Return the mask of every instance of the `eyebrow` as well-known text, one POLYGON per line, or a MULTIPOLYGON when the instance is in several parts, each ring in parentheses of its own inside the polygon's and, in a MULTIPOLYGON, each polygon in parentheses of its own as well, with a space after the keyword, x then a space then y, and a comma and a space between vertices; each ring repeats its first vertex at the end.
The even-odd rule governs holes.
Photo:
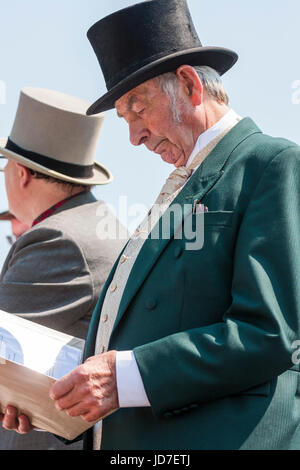
MULTIPOLYGON (((131 95, 128 100, 127 105, 127 111, 129 112, 131 111, 134 104, 134 103, 138 101, 138 99, 135 95, 131 95)), ((119 118, 123 118, 123 115, 117 111, 117 114, 119 118)))

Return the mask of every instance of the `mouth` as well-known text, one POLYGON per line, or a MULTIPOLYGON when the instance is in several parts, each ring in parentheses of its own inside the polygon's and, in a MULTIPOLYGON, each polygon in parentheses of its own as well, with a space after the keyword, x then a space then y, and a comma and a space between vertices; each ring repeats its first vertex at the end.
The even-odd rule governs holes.
POLYGON ((163 161, 167 163, 173 164, 175 165, 177 159, 176 156, 173 151, 172 144, 170 149, 170 141, 166 138, 165 138, 160 141, 159 141, 155 147, 151 149, 149 146, 148 149, 149 150, 159 155, 163 161))
POLYGON ((154 148, 152 151, 155 153, 160 154, 162 151, 162 149, 160 153, 159 148, 161 145, 161 144, 167 141, 167 139, 162 139, 154 148))

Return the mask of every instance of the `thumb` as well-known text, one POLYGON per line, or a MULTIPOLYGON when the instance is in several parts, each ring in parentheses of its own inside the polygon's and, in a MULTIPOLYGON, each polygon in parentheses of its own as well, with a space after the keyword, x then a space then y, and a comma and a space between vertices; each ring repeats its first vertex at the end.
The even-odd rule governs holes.
POLYGON ((59 380, 54 383, 50 389, 49 394, 50 398, 53 400, 57 400, 59 399, 68 393, 74 388, 75 384, 74 375, 74 371, 73 371, 63 377, 59 380))

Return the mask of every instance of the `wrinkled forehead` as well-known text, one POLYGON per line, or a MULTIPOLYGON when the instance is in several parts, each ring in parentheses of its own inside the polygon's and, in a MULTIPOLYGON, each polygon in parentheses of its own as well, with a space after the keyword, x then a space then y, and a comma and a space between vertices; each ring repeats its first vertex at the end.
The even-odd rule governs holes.
POLYGON ((123 116, 125 112, 129 112, 132 108, 135 103, 149 99, 158 91, 158 87, 157 83, 155 79, 151 79, 147 81, 136 87, 125 94, 115 102, 115 107, 117 111, 118 116, 121 117, 123 116))

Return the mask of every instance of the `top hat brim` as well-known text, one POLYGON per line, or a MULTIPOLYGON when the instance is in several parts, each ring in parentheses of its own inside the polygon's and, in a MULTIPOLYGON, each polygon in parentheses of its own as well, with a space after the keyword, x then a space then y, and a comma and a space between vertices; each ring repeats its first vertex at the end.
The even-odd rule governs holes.
POLYGON ((0 138, 0 159, 3 158, 11 159, 12 160, 23 165, 31 170, 39 172, 48 176, 70 183, 84 185, 104 185, 109 183, 114 179, 110 171, 96 161, 94 163, 94 167, 92 176, 85 178, 77 178, 71 177, 50 169, 44 166, 34 162, 27 158, 12 151, 5 148, 7 141, 7 139, 0 138))
POLYGON ((208 46, 206 47, 199 47, 177 52, 160 58, 141 68, 121 81, 95 102, 87 111, 87 115, 97 114, 108 110, 114 108, 115 102, 125 94, 139 85, 144 82, 161 74, 175 70, 180 66, 185 64, 195 66, 209 66, 222 75, 226 72, 236 63, 238 56, 234 51, 224 48, 208 46))

